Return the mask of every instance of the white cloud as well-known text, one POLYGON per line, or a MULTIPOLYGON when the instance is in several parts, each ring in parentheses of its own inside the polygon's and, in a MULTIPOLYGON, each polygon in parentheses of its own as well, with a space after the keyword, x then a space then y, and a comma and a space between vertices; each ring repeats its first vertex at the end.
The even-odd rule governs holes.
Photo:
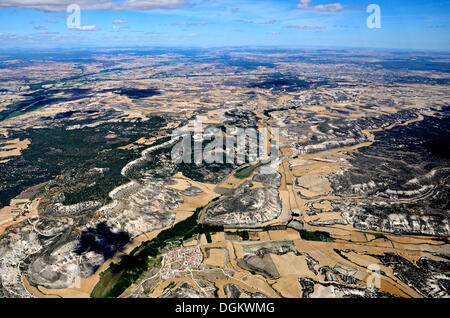
POLYGON ((347 9, 351 9, 362 10, 366 8, 364 7, 352 6, 346 6, 339 3, 329 4, 325 4, 311 5, 311 0, 300 0, 301 3, 297 5, 297 8, 304 10, 323 12, 338 12, 347 9))
POLYGON ((8 33, 0 33, 0 38, 16 38, 16 36, 12 34, 8 33))
POLYGON ((121 3, 114 7, 114 10, 142 10, 163 9, 174 9, 184 4, 187 4, 187 0, 126 0, 125 2, 121 3))
POLYGON ((2 0, 0 3, 0 8, 25 8, 38 10, 48 12, 65 12, 68 5, 75 3, 79 5, 82 10, 107 10, 120 11, 141 10, 164 9, 172 9, 177 8, 182 5, 187 4, 187 0, 126 0, 119 2, 112 0, 64 0, 2 0))
POLYGON ((167 32, 161 32, 151 31, 147 31, 149 32, 145 32, 145 34, 150 35, 165 35, 169 33, 167 32))
POLYGON ((189 34, 185 34, 184 36, 191 37, 199 37, 203 35, 204 34, 196 33, 187 33, 189 34))
POLYGON ((61 34, 59 32, 45 31, 41 31, 40 34, 53 35, 61 34))
POLYGON ((112 22, 114 24, 125 24, 131 22, 130 20, 125 20, 117 19, 112 22))
POLYGON ((25 8, 32 9, 49 12, 65 12, 68 5, 75 3, 79 5, 81 9, 90 10, 106 10, 111 9, 112 5, 112 0, 98 0, 94 1, 90 0, 28 0, 2 0, 0 3, 0 8, 25 8))
POLYGON ((179 23, 172 23, 171 26, 204 26, 212 23, 208 22, 198 22, 190 23, 186 22, 183 22, 179 23))
POLYGON ((299 25, 287 25, 289 26, 285 26, 282 28, 289 29, 294 29, 310 31, 319 31, 325 29, 324 27, 317 26, 299 25))
POLYGON ((78 27, 70 28, 70 30, 81 31, 93 31, 98 30, 97 26, 93 25, 89 25, 91 26, 82 26, 78 27))
POLYGON ((236 23, 253 24, 275 24, 279 22, 280 21, 275 20, 271 20, 260 22, 251 21, 249 20, 237 19, 232 21, 236 23))

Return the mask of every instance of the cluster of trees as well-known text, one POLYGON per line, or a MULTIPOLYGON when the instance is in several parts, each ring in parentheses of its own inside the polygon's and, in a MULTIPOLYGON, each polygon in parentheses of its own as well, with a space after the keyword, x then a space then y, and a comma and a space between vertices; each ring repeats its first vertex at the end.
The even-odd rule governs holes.
POLYGON ((133 250, 129 255, 124 256, 118 264, 111 264, 110 269, 116 274, 121 276, 107 295, 109 297, 118 297, 132 284, 138 280, 149 268, 151 257, 156 257, 166 245, 168 241, 179 238, 184 240, 192 237, 196 234, 205 234, 209 243, 211 241, 211 237, 210 233, 221 232, 224 230, 223 226, 213 226, 197 223, 199 214, 202 208, 198 208, 192 216, 176 224, 170 228, 160 232, 154 239, 144 242, 138 247, 133 250))
POLYGON ((261 161, 256 164, 247 166, 238 169, 234 175, 236 178, 240 179, 244 179, 250 177, 252 173, 262 165, 261 161))
POLYGON ((249 235, 248 231, 238 231, 235 233, 243 239, 241 240, 245 240, 243 241, 249 240, 249 235))
POLYGON ((317 231, 313 232, 305 230, 298 230, 302 239, 310 241, 317 241, 328 242, 333 240, 328 232, 317 231))

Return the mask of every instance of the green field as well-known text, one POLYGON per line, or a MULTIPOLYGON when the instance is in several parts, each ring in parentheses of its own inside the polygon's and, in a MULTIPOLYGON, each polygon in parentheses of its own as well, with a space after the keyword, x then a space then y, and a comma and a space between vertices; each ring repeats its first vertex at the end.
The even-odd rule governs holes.
POLYGON ((246 166, 239 169, 235 172, 234 177, 238 178, 239 179, 244 179, 250 177, 253 173, 255 171, 261 166, 262 166, 262 163, 260 162, 256 163, 258 164, 250 165, 246 166))
POLYGON ((91 297, 96 298, 104 298, 108 297, 108 293, 115 285, 118 281, 120 277, 121 273, 114 273, 110 268, 101 274, 101 278, 99 282, 94 288, 91 293, 91 297))

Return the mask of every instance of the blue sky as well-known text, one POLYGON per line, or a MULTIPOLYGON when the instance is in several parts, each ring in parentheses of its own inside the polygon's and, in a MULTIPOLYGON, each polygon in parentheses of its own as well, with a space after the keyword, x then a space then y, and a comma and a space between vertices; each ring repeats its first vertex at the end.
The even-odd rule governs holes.
POLYGON ((76 47, 193 46, 209 47, 224 46, 354 47, 438 50, 450 50, 450 34, 449 30, 450 0, 371 0, 367 1, 343 0, 140 0, 0 0, 0 41, 3 47, 76 47), (81 7, 81 26, 76 28, 68 28, 66 24, 67 16, 66 7, 73 2, 81 7), (370 14, 365 10, 372 2, 381 8, 381 28, 368 29, 366 21, 370 14))

